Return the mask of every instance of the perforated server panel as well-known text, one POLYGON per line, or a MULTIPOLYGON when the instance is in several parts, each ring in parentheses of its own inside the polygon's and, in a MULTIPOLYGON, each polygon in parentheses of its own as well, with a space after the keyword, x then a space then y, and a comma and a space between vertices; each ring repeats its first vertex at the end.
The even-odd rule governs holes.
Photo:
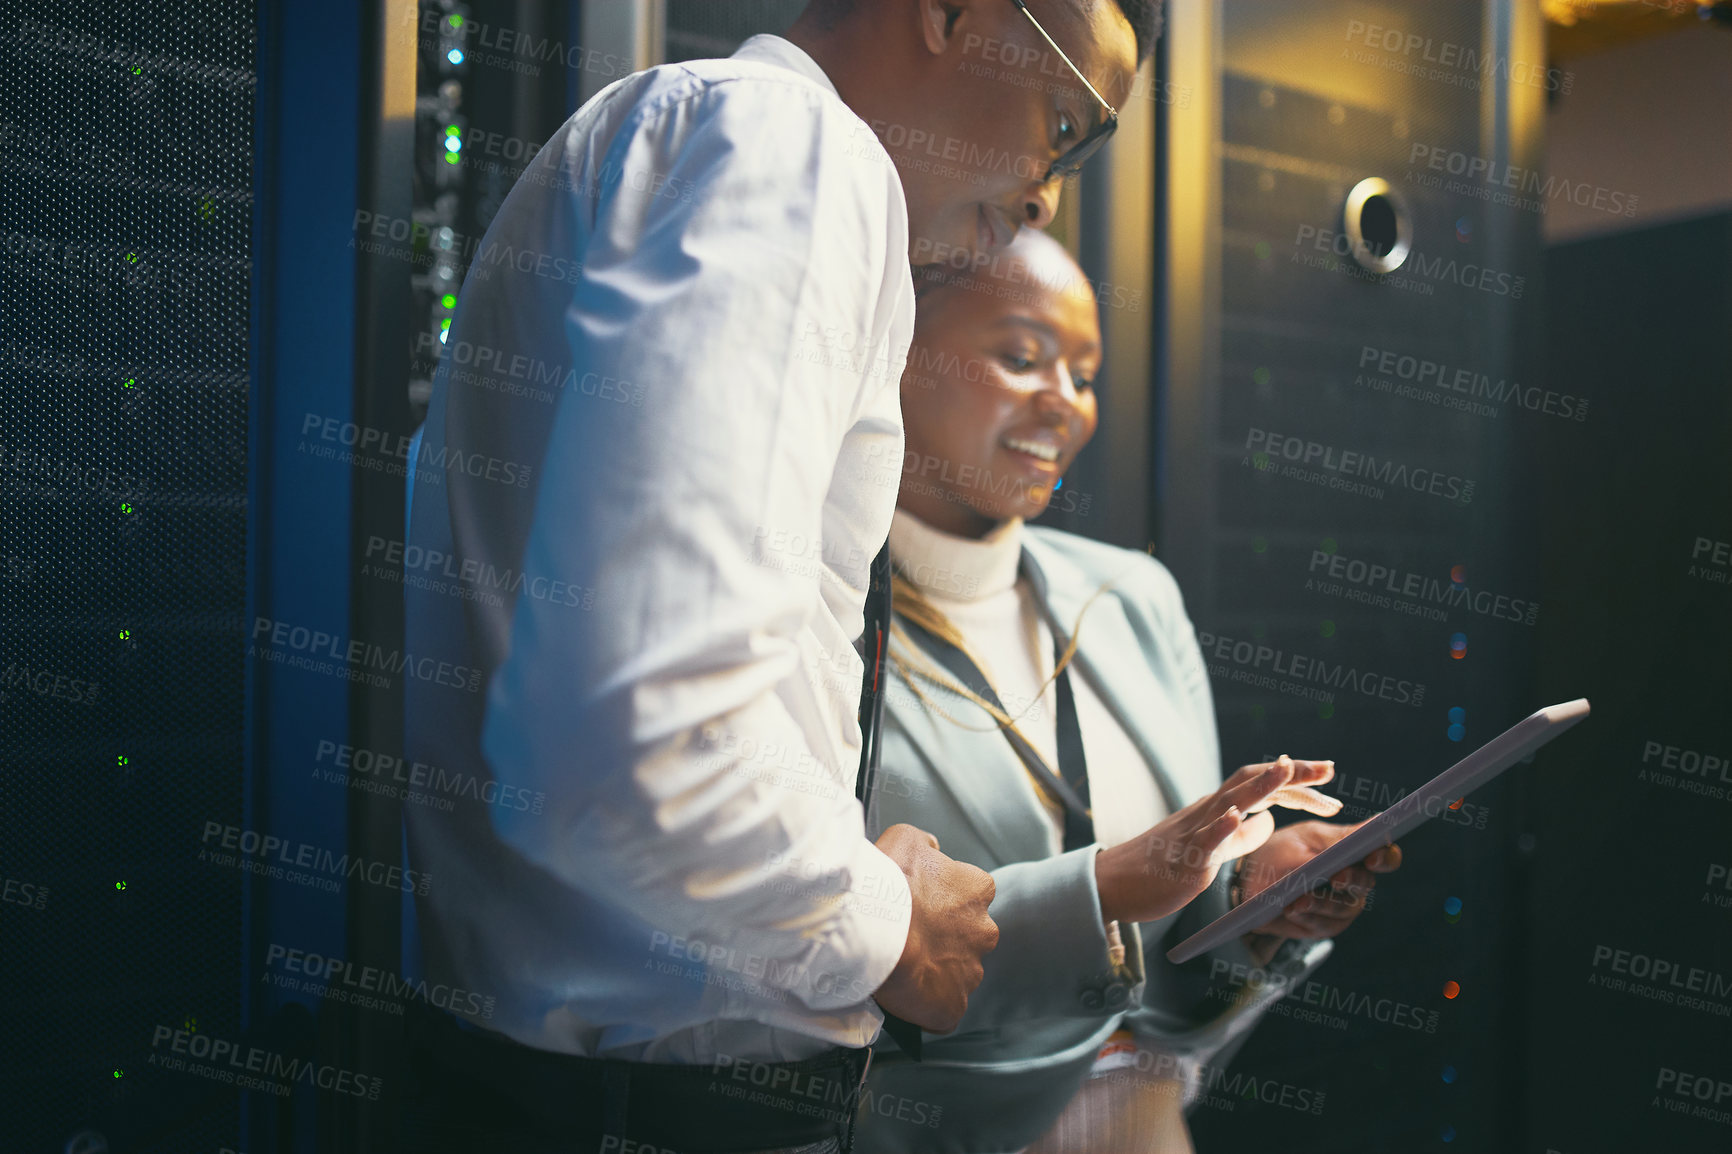
POLYGON ((238 1037, 242 872, 195 861, 205 823, 238 823, 242 797, 250 234, 252 219, 253 5, 231 0, 24 0, 0 12, 0 233, 4 238, 0 310, 0 559, 5 610, 0 629, 0 750, 5 902, 0 904, 5 1108, 0 1144, 11 1150, 101 1149, 89 1128, 123 1111, 133 1122, 126 1150, 215 1150, 237 1131, 236 1094, 217 1083, 162 1072, 149 1063, 158 1026, 238 1037))
MULTIPOLYGON (((1167 53, 1176 71, 1213 61, 1167 126, 1200 145, 1166 173, 1170 205, 1194 205, 1208 244, 1188 250, 1191 231, 1172 216, 1170 268, 1196 255, 1195 274, 1171 291, 1204 297, 1192 323, 1171 327, 1169 358, 1193 341, 1187 372, 1168 369, 1162 557, 1178 574, 1211 672, 1226 767, 1286 754, 1336 760, 1345 820, 1374 814, 1531 710, 1534 639, 1541 599, 1520 464, 1545 428, 1573 414, 1529 410, 1520 399, 1533 392, 1538 213, 1454 187, 1453 156, 1503 167, 1533 164, 1547 69, 1542 53, 1521 47, 1509 5, 1225 2, 1175 4, 1167 53)), ((1286 1150, 1407 1150, 1455 1140, 1486 1148, 1510 1128, 1520 1096, 1518 1038, 1522 884, 1517 770, 1405 839, 1408 862, 1318 975, 1263 1023, 1223 1079, 1242 1073, 1304 1091, 1321 1113, 1231 1101, 1195 1114, 1199 1145, 1279 1141, 1286 1150)))
POLYGON ((805 7, 805 0, 737 0, 723 5, 704 0, 668 0, 666 14, 666 53, 668 61, 729 56, 746 39, 756 33, 784 33, 805 7))

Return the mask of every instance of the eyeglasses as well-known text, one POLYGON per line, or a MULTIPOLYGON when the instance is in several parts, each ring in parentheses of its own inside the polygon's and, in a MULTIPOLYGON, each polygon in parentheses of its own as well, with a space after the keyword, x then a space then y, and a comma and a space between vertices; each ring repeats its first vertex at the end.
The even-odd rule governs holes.
POLYGON ((1050 165, 1043 181, 1067 178, 1076 174, 1085 162, 1101 148, 1117 129, 1118 113, 1099 93, 1090 82, 1043 28, 1030 10, 1025 0, 1011 0, 1027 18, 1039 34, 1066 64, 1105 111, 1104 119, 1050 165))

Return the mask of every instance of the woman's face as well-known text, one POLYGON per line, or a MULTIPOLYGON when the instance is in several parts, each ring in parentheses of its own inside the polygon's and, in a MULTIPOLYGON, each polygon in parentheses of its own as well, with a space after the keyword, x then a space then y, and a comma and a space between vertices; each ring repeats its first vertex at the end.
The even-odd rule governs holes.
POLYGON ((1032 519, 1045 510, 1057 482, 1096 429, 1098 417, 1093 381, 1101 362, 1098 314, 1086 281, 1059 244, 1040 233, 1026 233, 983 274, 933 289, 919 301, 914 339, 900 387, 907 445, 898 505, 935 528, 960 536, 980 537, 1009 517, 1032 519))

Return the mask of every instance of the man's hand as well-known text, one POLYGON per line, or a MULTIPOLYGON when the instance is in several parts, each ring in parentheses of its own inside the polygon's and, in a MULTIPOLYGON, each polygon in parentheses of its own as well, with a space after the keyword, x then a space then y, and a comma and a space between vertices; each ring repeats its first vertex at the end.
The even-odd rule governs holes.
POLYGON ((907 877, 913 910, 905 947, 897 966, 874 995, 881 1008, 932 1033, 948 1033, 957 1027, 966 1009, 969 995, 984 978, 981 956, 997 947, 999 929, 987 913, 996 888, 990 873, 942 855, 935 836, 905 823, 887 828, 874 844, 899 866, 907 877))
POLYGON ((1273 831, 1273 818, 1265 811, 1275 804, 1330 816, 1339 811, 1340 802, 1311 788, 1333 777, 1332 761, 1296 761, 1284 755, 1275 762, 1241 766, 1216 792, 1195 801, 1134 838, 1099 852, 1094 865, 1103 919, 1147 923, 1183 908, 1215 880, 1221 864, 1260 847, 1273 831))
MULTIPOLYGON (((1360 864, 1344 868, 1331 878, 1328 892, 1305 894, 1286 907, 1280 915, 1251 932, 1256 935, 1306 939, 1332 937, 1348 927, 1365 908, 1366 900, 1375 883, 1374 874, 1391 872, 1400 867, 1402 856, 1399 846, 1393 844, 1374 851, 1360 864)), ((1246 901, 1361 826, 1364 822, 1347 824, 1308 821, 1291 824, 1273 833, 1262 846, 1247 856, 1239 874, 1242 888, 1241 901, 1246 901)))

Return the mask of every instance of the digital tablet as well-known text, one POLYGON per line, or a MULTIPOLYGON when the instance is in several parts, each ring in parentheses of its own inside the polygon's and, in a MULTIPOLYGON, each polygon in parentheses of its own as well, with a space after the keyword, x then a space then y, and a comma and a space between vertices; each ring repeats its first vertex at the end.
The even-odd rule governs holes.
POLYGON ((1284 907, 1345 867, 1361 862, 1375 850, 1392 843, 1588 716, 1590 703, 1584 698, 1543 708, 1519 722, 1368 821, 1355 831, 1166 952, 1171 962, 1184 963, 1275 918, 1284 907))

